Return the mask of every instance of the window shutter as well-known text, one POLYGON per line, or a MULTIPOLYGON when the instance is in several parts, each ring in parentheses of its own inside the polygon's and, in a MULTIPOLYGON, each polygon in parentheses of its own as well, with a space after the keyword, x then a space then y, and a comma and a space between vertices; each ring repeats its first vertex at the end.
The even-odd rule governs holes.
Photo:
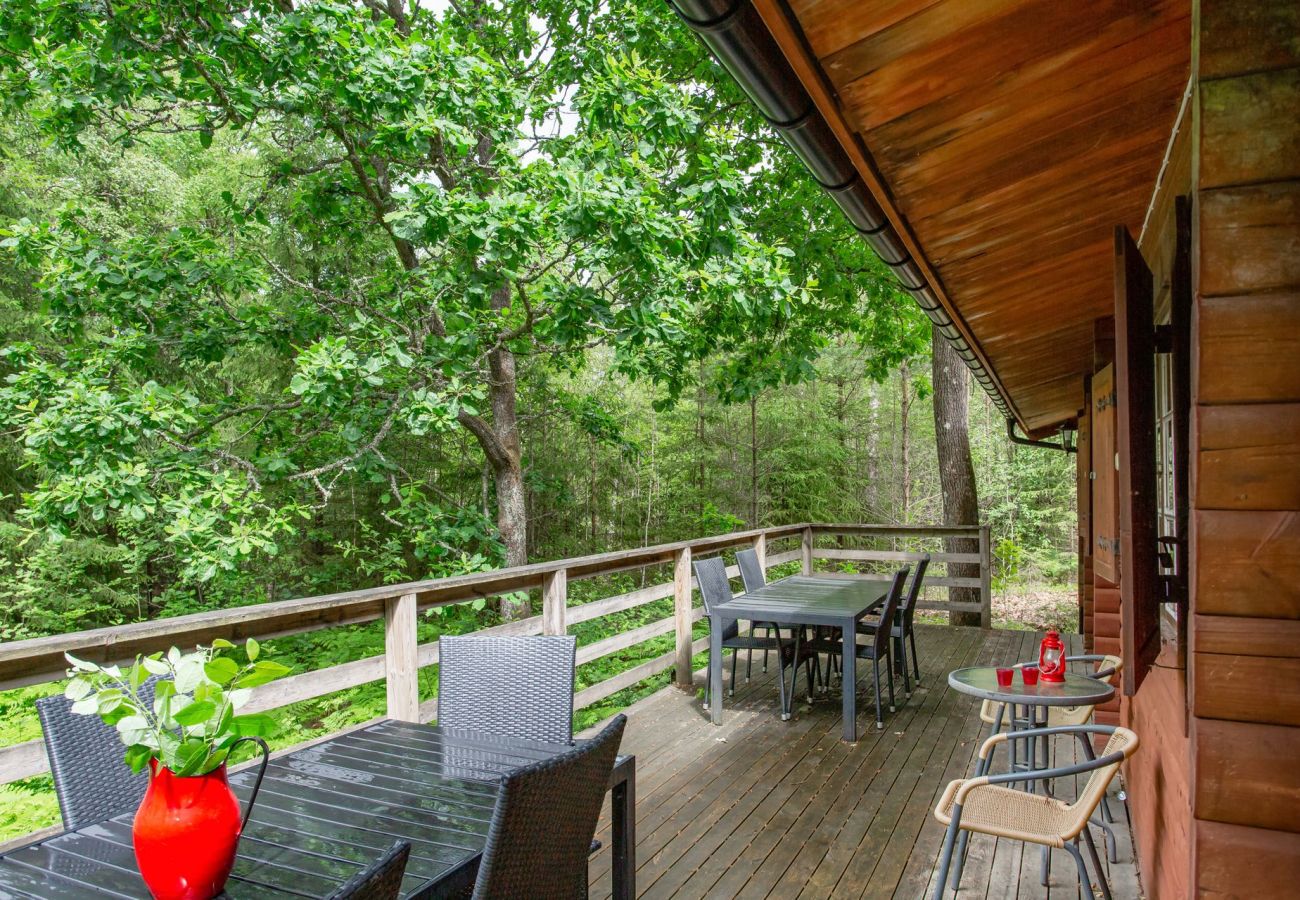
POLYGON ((1125 695, 1134 695, 1159 651, 1159 607, 1163 592, 1158 569, 1158 515, 1154 405, 1155 375, 1155 346, 1152 275, 1126 228, 1120 225, 1115 232, 1115 365, 1120 558, 1121 630, 1124 661, 1123 688, 1125 695))
POLYGON ((1106 366, 1093 376, 1090 393, 1092 414, 1091 451, 1092 508, 1091 513, 1092 547, 1094 575, 1104 579, 1110 588, 1119 583, 1120 578, 1118 513, 1116 475, 1116 397, 1113 364, 1106 366))

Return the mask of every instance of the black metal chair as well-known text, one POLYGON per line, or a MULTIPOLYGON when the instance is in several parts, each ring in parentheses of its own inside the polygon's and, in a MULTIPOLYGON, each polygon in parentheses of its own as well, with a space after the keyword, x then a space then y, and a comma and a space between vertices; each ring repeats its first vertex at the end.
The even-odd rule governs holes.
MULTIPOLYGON (((856 658, 871 660, 875 694, 876 722, 877 729, 883 729, 884 725, 882 709, 880 683, 880 663, 884 659, 888 676, 889 710, 892 714, 895 710, 892 649, 892 629, 878 628, 871 632, 872 640, 868 645, 856 645, 856 658)), ((890 589, 881 610, 880 622, 892 622, 899 608, 903 591, 903 586, 910 568, 905 566, 894 574, 890 589)), ((856 689, 845 684, 844 689, 856 689)))
MULTIPOLYGON (((124 761, 124 749, 114 728, 107 725, 96 715, 75 714, 71 712, 72 703, 61 695, 37 699, 36 705, 64 827, 70 831, 138 808, 148 783, 147 773, 133 774, 124 761)), ((152 706, 156 678, 150 678, 138 689, 141 699, 152 706)))
MULTIPOLYGON (((781 668, 778 686, 783 720, 790 718, 790 706, 788 698, 793 696, 796 672, 792 673, 788 695, 784 678, 785 668, 808 660, 800 656, 800 630, 796 628, 792 651, 782 640, 778 629, 775 638, 760 638, 752 635, 740 635, 737 619, 728 619, 723 622, 722 648, 732 650, 731 684, 728 693, 733 693, 736 676, 737 651, 755 649, 767 650, 775 647, 781 668)), ((694 566, 706 616, 714 606, 730 601, 733 597, 724 561, 720 557, 694 561, 694 566)), ((711 695, 711 678, 706 676, 704 702, 708 705, 711 695)))
POLYGON ((576 639, 571 636, 490 637, 470 636, 450 636, 439 639, 439 665, 438 724, 502 736, 512 736, 553 743, 572 743, 573 700, 576 659, 576 639))
POLYGON ((401 894, 401 887, 411 848, 411 843, 398 841, 376 861, 357 873, 330 896, 327 900, 398 900, 401 894))
MULTIPOLYGON (((911 697, 913 677, 920 684, 920 675, 913 628, 916 604, 923 579, 931 559, 930 554, 926 553, 919 558, 909 586, 892 621, 891 636, 899 670, 903 676, 905 696, 911 697)), ((859 627, 859 633, 875 633, 882 620, 862 622, 859 627)))
MULTIPOLYGON (((760 563, 756 551, 752 549, 742 549, 735 554, 740 573, 744 590, 747 594, 766 586, 765 570, 760 563)), ((766 630, 766 638, 772 638, 775 633, 779 633, 779 625, 771 622, 752 622, 749 630, 752 637, 758 629, 766 630)), ((752 676, 752 647, 747 654, 746 681, 752 676)), ((767 653, 764 652, 762 660, 762 672, 767 673, 767 653)))
POLYGON ((597 736, 560 755, 523 767, 502 778, 472 895, 475 900, 503 900, 507 898, 586 897, 588 853, 627 720, 620 713, 597 736))

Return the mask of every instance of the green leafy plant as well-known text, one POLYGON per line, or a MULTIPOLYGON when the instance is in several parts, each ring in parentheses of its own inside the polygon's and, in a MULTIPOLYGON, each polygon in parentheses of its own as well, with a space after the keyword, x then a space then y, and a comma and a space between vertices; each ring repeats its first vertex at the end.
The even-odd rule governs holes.
POLYGON ((199 647, 187 654, 176 649, 138 657, 132 666, 102 666, 65 654, 70 666, 65 696, 73 702, 72 713, 97 716, 114 728, 126 747, 125 762, 138 774, 154 759, 178 776, 197 776, 216 770, 225 762, 234 744, 243 737, 262 737, 274 730, 271 717, 258 714, 236 715, 236 711, 247 702, 253 688, 267 683, 291 671, 279 663, 259 659, 260 647, 251 637, 244 646, 247 662, 242 665, 222 653, 235 647, 231 642, 218 639, 209 647, 199 647), (157 676, 152 704, 146 701, 139 692, 150 676, 157 676))

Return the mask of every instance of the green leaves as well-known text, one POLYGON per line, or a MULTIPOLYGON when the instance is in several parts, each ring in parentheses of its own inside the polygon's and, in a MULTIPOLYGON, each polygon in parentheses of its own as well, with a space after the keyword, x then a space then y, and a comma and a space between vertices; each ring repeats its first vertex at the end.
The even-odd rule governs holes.
POLYGON ((288 667, 260 658, 260 647, 251 638, 244 646, 249 662, 242 666, 220 652, 235 647, 231 642, 219 639, 210 647, 184 654, 174 647, 166 653, 140 658, 125 673, 115 666, 103 667, 69 656, 70 680, 64 694, 75 701, 71 710, 77 714, 96 715, 115 728, 126 748, 125 763, 135 771, 142 771, 152 757, 179 776, 202 774, 222 765, 232 742, 245 735, 268 736, 274 732, 274 721, 267 715, 236 715, 236 710, 250 699, 251 688, 287 673, 288 667), (150 672, 165 676, 155 683, 153 704, 145 704, 138 692, 150 672))
POLYGON ((224 657, 217 657, 206 664, 204 669, 206 676, 218 685, 228 685, 240 672, 239 666, 231 659, 224 657))

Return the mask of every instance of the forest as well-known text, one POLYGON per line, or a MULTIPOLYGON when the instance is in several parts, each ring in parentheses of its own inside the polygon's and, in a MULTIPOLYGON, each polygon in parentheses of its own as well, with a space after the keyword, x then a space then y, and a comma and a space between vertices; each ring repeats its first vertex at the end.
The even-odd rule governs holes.
MULTIPOLYGON (((115 3, 113 16, 74 16, 52 0, 25 4, 0 22, 0 638, 5 641, 799 521, 911 523, 943 522, 930 324, 703 47, 657 0, 407 6, 395 1, 115 3)), ((1073 622, 1073 457, 1010 443, 1000 414, 959 368, 948 372, 965 401, 979 517, 993 526, 997 619, 1011 627, 1073 622)), ((383 706, 382 683, 282 710, 280 746, 375 715, 383 706)), ((383 647, 382 630, 367 625, 274 640, 263 651, 301 669, 361 658, 383 647)), ((0 840, 58 818, 47 778, 0 787, 0 840)), ((434 610, 420 621, 422 640, 522 615, 529 597, 434 610)), ((29 689, 0 694, 0 745, 38 737, 29 689)), ((581 625, 582 643, 664 612, 645 608, 581 625)), ((663 681, 619 694, 582 715, 593 722, 663 681)), ((642 658, 631 652, 579 677, 593 682, 642 658)), ((570 587, 576 602, 630 587, 630 583, 570 587)))

